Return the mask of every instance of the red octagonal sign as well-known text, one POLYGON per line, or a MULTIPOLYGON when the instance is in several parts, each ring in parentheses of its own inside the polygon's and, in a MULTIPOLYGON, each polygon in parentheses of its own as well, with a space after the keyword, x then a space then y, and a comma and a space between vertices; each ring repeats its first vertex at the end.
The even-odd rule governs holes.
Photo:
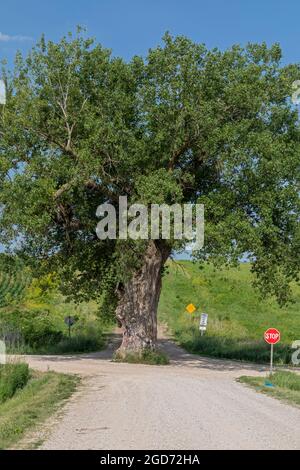
POLYGON ((269 344, 275 344, 280 341, 280 332, 275 328, 269 328, 269 329, 265 331, 264 336, 265 341, 269 344))

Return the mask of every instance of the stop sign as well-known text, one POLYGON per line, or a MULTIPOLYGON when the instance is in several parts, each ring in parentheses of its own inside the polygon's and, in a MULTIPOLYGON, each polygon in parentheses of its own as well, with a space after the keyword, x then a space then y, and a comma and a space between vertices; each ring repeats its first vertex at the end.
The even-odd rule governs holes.
POLYGON ((265 341, 269 344, 275 344, 280 341, 280 332, 275 328, 269 328, 269 329, 265 331, 264 336, 265 341))

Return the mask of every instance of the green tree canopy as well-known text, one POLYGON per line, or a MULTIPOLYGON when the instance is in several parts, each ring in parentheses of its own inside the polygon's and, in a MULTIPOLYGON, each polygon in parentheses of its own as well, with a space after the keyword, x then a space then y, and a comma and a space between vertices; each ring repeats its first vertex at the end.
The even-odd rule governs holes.
POLYGON ((235 263, 246 252, 252 261, 258 284, 265 293, 275 294, 282 303, 287 299, 290 281, 298 279, 300 255, 299 205, 299 114, 291 102, 292 84, 299 76, 299 65, 282 66, 280 45, 250 44, 244 48, 237 45, 225 51, 211 50, 184 37, 164 36, 163 45, 150 50, 146 59, 137 56, 126 62, 79 33, 75 38, 69 36, 56 43, 42 39, 25 59, 17 55, 13 73, 5 72, 7 87, 7 104, 1 108, 0 133, 0 230, 2 242, 8 245, 17 239, 22 250, 38 261, 45 270, 60 270, 66 290, 76 295, 97 296, 105 289, 117 289, 119 303, 119 315, 125 327, 130 323, 139 324, 139 336, 155 336, 156 310, 160 287, 160 272, 167 257, 177 244, 173 241, 99 240, 96 235, 96 207, 107 200, 117 206, 119 195, 127 195, 129 203, 175 203, 196 202, 205 204, 205 247, 195 256, 218 263, 235 263), (152 287, 146 287, 148 275, 140 275, 150 258, 155 258, 155 252, 159 253, 159 273, 152 287), (131 295, 134 289, 147 299, 137 306, 131 295), (151 316, 152 333, 141 325, 142 319, 151 316), (153 306, 150 300, 152 289, 157 293, 153 306))

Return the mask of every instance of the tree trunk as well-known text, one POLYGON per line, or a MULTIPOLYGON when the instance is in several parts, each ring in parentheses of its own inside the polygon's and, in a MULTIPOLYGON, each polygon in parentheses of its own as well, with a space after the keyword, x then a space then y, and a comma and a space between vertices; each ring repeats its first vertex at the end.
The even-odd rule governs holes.
POLYGON ((119 296, 119 301, 116 311, 116 315, 122 326, 123 330, 123 340, 121 345, 117 352, 118 357, 123 357, 128 353, 136 353, 140 355, 146 349, 154 350, 156 348, 157 334, 157 310, 161 289, 161 283, 162 269, 171 251, 159 241, 150 241, 144 256, 144 261, 141 269, 134 274, 131 280, 124 285, 118 292, 119 296))

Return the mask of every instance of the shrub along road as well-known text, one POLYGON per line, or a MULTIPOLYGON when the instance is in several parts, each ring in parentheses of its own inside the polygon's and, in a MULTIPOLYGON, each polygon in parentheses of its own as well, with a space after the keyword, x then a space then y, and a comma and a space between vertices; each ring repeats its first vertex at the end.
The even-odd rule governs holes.
MULTIPOLYGON (((265 375, 264 367, 245 363, 201 357, 188 354, 164 336, 160 341, 163 349, 169 354, 171 361, 169 366, 153 366, 110 362, 114 343, 104 352, 73 356, 26 356, 31 367, 44 371, 49 369, 61 372, 77 373, 84 377, 82 385, 66 405, 64 409, 34 435, 34 440, 43 441, 41 448, 46 449, 249 449, 300 449, 300 410, 257 392, 235 381, 240 375, 265 375)), ((115 342, 119 339, 116 333, 115 342)))

